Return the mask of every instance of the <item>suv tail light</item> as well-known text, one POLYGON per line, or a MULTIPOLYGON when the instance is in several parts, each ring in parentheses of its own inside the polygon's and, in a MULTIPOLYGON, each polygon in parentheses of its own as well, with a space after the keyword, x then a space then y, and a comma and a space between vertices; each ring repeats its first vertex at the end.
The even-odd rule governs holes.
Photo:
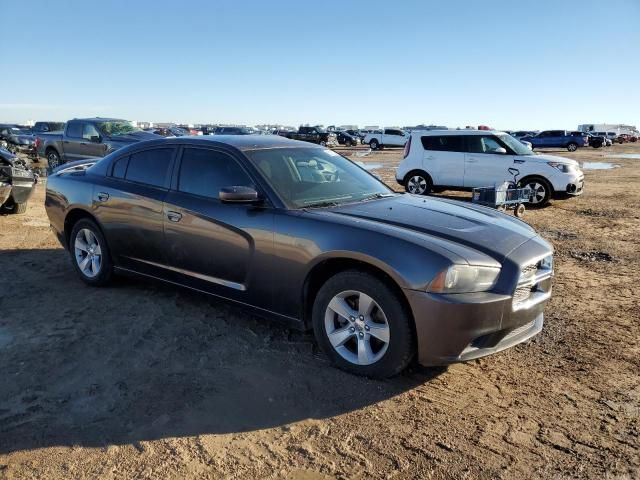
POLYGON ((407 142, 405 143, 403 155, 403 159, 408 157, 407 156, 409 155, 411 146, 412 136, 409 136, 409 138, 407 142))
POLYGON ((41 141, 42 140, 38 137, 36 137, 34 142, 34 146, 36 149, 39 148, 41 141))

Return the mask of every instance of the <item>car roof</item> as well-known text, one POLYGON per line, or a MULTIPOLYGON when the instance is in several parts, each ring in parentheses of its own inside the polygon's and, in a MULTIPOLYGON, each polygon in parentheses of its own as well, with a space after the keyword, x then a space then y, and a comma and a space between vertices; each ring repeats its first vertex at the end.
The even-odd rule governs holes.
POLYGON ((199 146, 209 145, 214 146, 230 146, 242 151, 278 148, 325 148, 312 143, 293 140, 277 135, 216 135, 212 136, 188 136, 172 138, 163 138, 134 143, 116 151, 123 152, 138 148, 143 145, 148 146, 190 145, 199 146))
POLYGON ((413 135, 426 136, 452 136, 465 135, 469 136, 493 134, 495 135, 502 134, 506 134, 505 132, 496 130, 487 130, 465 129, 460 130, 434 130, 416 131, 412 132, 413 135))
MULTIPOLYGON (((128 120, 117 118, 91 117, 93 118, 75 118, 71 120, 74 121, 101 121, 99 122, 110 121, 129 122, 128 120)), ((58 122, 61 123, 67 123, 65 122, 58 122)))

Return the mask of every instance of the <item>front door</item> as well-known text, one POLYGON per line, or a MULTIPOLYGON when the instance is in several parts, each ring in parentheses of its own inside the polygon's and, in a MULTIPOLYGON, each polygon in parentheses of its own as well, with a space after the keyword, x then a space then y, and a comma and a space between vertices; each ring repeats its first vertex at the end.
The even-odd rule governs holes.
POLYGON ((504 153, 494 153, 497 149, 505 147, 497 138, 491 135, 469 135, 467 138, 467 152, 465 155, 465 165, 464 186, 468 188, 493 186, 500 185, 511 178, 508 170, 512 165, 512 156, 504 153))
POLYGON ((184 147, 171 190, 165 199, 164 226, 167 260, 166 267, 180 283, 228 298, 252 304, 271 305, 272 280, 278 274, 271 270, 273 235, 273 211, 269 206, 261 205, 225 203, 218 199, 221 187, 238 186, 254 186, 254 182, 239 161, 227 152, 210 148, 184 147))

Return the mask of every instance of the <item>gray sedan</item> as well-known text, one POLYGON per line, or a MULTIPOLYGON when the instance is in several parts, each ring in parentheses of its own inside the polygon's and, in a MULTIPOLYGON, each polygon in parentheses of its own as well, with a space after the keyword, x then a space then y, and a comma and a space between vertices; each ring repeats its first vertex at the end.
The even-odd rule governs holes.
POLYGON ((544 306, 551 295, 552 249, 529 225, 495 210, 449 200, 397 194, 358 165, 328 149, 275 136, 207 136, 152 140, 125 147, 88 166, 59 169, 47 182, 46 209, 54 232, 69 252, 72 264, 80 278, 89 285, 104 286, 118 273, 154 278, 236 302, 264 317, 281 320, 302 329, 313 328, 318 343, 335 365, 351 372, 376 377, 394 376, 414 360, 424 365, 443 365, 485 356, 527 340, 542 331, 544 306))

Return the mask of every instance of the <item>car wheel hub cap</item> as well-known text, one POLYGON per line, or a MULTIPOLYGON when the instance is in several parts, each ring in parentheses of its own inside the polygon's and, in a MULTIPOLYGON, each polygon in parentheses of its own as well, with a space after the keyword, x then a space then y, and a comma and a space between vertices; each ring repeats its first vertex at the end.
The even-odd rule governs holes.
POLYGON ((542 184, 535 182, 528 184, 528 186, 531 190, 530 203, 535 204, 541 203, 544 199, 546 195, 546 189, 542 184))
POLYGON ((325 328, 328 339, 333 348, 342 358, 355 365, 370 365, 379 361, 387 351, 390 339, 390 329, 386 316, 377 302, 361 291, 348 290, 340 293, 333 297, 325 310, 325 328))
POLYGON ((95 234, 90 229, 81 229, 76 236, 74 244, 74 251, 77 264, 82 274, 90 278, 97 276, 100 272, 102 261, 101 247, 95 234))
POLYGON ((415 193, 422 194, 426 189, 426 181, 423 177, 415 176, 409 180, 409 189, 410 193, 415 193))

